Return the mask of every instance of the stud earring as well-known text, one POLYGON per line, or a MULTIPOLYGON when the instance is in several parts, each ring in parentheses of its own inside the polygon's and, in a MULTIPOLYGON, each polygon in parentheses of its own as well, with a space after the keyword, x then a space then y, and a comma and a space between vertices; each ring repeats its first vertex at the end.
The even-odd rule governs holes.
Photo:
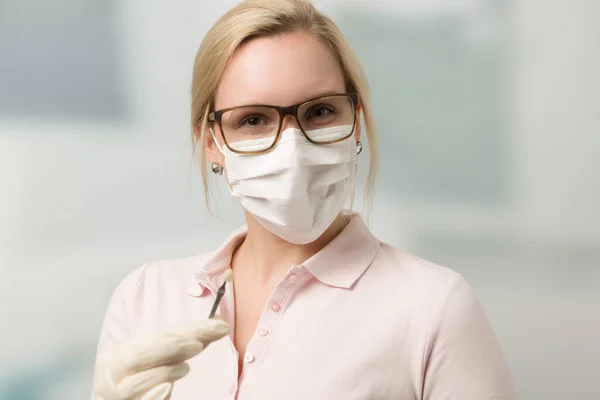
POLYGON ((356 144, 357 148, 357 155, 361 153, 363 149, 362 143, 359 141, 358 140, 356 144))
POLYGON ((213 162, 211 164, 211 168, 213 173, 218 175, 222 175, 223 171, 223 166, 220 165, 220 164, 213 162))

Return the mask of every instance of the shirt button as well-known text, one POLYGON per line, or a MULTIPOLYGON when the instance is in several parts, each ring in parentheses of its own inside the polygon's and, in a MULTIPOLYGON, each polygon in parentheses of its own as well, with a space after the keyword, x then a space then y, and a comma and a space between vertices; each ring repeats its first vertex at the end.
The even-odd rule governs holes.
POLYGON ((263 328, 260 328, 258 331, 259 335, 263 337, 268 335, 268 330, 263 328))
POLYGON ((296 282, 298 277, 297 276, 296 274, 290 274, 288 278, 288 282, 292 283, 296 282))
POLYGON ((229 394, 232 395, 234 394, 236 390, 236 386, 235 385, 231 385, 229 389, 229 394))
POLYGON ((275 303, 272 303, 270 307, 273 312, 279 312, 281 308, 279 304, 275 303))
POLYGON ((255 357, 250 353, 246 353, 244 357, 244 360, 248 363, 252 363, 255 359, 255 357))

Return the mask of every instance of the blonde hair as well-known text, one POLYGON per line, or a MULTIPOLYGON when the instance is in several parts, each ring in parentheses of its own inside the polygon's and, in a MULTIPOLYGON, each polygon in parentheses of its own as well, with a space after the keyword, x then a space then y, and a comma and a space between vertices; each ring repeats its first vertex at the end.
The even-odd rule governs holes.
POLYGON ((196 55, 193 72, 191 96, 191 119, 194 147, 199 150, 206 203, 210 212, 210 190, 207 173, 207 162, 205 152, 206 141, 209 134, 207 119, 214 102, 214 97, 222 75, 229 60, 238 46, 244 42, 259 37, 264 37, 301 30, 307 31, 320 39, 327 45, 339 64, 345 81, 347 91, 359 93, 364 122, 370 154, 370 163, 365 192, 365 202, 368 210, 371 205, 378 160, 378 153, 376 131, 372 114, 367 80, 358 59, 333 21, 315 9, 309 0, 247 0, 240 3, 225 14, 213 25, 204 38, 196 55))

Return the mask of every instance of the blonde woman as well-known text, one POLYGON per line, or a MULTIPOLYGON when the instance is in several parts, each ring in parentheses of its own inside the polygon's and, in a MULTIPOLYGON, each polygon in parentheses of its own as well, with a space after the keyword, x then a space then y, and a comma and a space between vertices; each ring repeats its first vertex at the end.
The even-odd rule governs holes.
POLYGON ((126 277, 117 288, 109 305, 101 333, 92 398, 108 400, 159 399, 185 400, 234 399, 246 400, 367 399, 514 399, 512 382, 500 349, 474 292, 459 274, 400 251, 374 237, 359 215, 343 212, 344 203, 353 195, 357 167, 366 168, 361 141, 369 142, 370 154, 368 192, 372 187, 377 161, 376 131, 373 122, 366 82, 358 61, 334 23, 305 0, 248 0, 236 6, 216 22, 201 44, 195 61, 191 99, 193 133, 202 156, 205 187, 209 173, 228 182, 232 196, 245 210, 247 225, 232 234, 216 251, 190 258, 149 263, 126 277), (226 290, 218 308, 221 318, 207 318, 221 286, 226 290), (222 277, 230 270, 232 284, 222 277))

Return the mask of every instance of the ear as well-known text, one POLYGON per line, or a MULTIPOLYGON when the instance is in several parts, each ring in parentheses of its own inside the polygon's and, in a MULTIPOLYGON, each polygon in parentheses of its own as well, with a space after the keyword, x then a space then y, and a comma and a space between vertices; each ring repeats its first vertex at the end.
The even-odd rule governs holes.
POLYGON ((356 112, 355 131, 354 136, 355 134, 355 140, 358 142, 360 140, 362 131, 361 121, 362 107, 360 103, 359 102, 356 112))
MULTIPOLYGON (((224 167, 224 157, 218 147, 217 143, 215 143, 215 140, 219 140, 220 132, 216 126, 217 132, 212 131, 213 127, 215 127, 210 125, 207 128, 208 131, 206 132, 207 136, 205 142, 205 151, 206 157, 209 163, 216 163, 224 167)), ((223 141, 219 145, 224 146, 223 141)))

